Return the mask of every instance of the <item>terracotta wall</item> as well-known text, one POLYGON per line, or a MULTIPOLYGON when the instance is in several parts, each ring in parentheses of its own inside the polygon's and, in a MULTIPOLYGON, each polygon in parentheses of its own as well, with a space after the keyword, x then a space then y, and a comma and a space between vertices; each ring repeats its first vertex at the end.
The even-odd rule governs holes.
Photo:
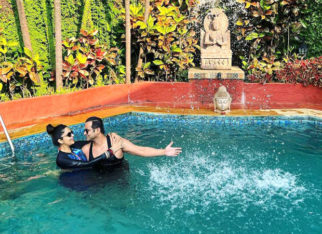
POLYGON ((188 83, 145 83, 133 84, 130 89, 129 100, 129 104, 171 107, 196 108, 213 108, 213 97, 216 91, 221 85, 225 85, 232 98, 232 108, 259 109, 288 108, 307 108, 322 109, 322 89, 313 86, 305 87, 300 84, 269 84, 245 83, 240 80, 195 80, 188 83))
POLYGON ((0 113, 7 125, 32 121, 32 120, 56 116, 71 114, 113 105, 135 105, 186 108, 213 108, 212 100, 216 89, 221 85, 225 85, 233 99, 232 108, 260 109, 281 108, 312 108, 322 110, 322 89, 315 87, 304 87, 299 84, 266 84, 266 85, 250 83, 245 83, 239 80, 195 80, 188 83, 179 82, 175 83, 147 82, 128 85, 115 85, 89 89, 69 94, 48 96, 20 100, 0 103, 0 113))

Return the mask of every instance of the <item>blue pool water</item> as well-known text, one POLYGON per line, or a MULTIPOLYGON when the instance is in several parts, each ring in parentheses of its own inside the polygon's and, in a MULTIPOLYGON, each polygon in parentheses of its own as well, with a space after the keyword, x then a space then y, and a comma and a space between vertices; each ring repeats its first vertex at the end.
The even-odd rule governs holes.
MULTIPOLYGON (((57 149, 51 145, 50 139, 44 133, 15 140, 18 150, 16 157, 11 159, 8 143, 0 143, 0 232, 9 233, 181 233, 322 233, 322 127, 321 120, 308 117, 295 118, 257 117, 232 118, 160 115, 132 113, 103 120, 107 130, 116 132, 137 144, 162 148, 173 139, 175 145, 183 147, 183 153, 175 158, 166 157, 146 158, 126 155, 127 162, 120 168, 105 172, 86 171, 63 173, 55 167, 55 158, 57 149)), ((83 125, 72 126, 77 139, 82 139, 83 125)))

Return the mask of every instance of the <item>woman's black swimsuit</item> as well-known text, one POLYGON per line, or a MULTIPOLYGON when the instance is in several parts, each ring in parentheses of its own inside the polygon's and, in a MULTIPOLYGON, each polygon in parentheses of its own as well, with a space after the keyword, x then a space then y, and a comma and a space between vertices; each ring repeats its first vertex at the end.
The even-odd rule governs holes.
POLYGON ((103 154, 96 158, 90 161, 87 161, 86 155, 82 152, 81 148, 85 145, 89 143, 90 142, 84 141, 78 141, 70 147, 72 152, 68 153, 60 151, 59 152, 56 159, 56 164, 62 169, 66 169, 85 168, 89 168, 95 166, 106 158, 105 154, 103 154))
MULTIPOLYGON (((113 166, 118 165, 123 161, 123 156, 121 159, 117 158, 114 154, 109 154, 111 155, 103 160, 102 160, 96 165, 103 167, 109 167, 113 166)), ((95 160, 98 158, 94 158, 93 155, 92 150, 93 146, 93 142, 90 143, 89 156, 89 161, 95 160)), ((110 136, 108 135, 105 137, 107 138, 107 142, 108 148, 111 148, 111 143, 110 136)))
MULTIPOLYGON (((71 147, 71 151, 73 152, 68 153, 60 151, 59 152, 56 159, 56 163, 61 169, 92 168, 92 167, 99 168, 111 167, 112 166, 119 165, 123 160, 123 158, 120 159, 116 158, 114 154, 110 154, 110 155, 107 159, 105 153, 95 158, 93 156, 92 152, 93 142, 90 143, 89 161, 87 161, 87 159, 85 155, 81 149, 83 146, 89 143, 88 141, 76 141, 71 147)), ((110 138, 107 134, 107 140, 108 148, 111 148, 111 143, 110 138)))

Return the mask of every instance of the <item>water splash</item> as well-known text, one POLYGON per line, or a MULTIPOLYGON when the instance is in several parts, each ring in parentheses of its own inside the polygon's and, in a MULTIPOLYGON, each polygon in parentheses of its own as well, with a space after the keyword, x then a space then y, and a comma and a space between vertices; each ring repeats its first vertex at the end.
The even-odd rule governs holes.
POLYGON ((278 208, 280 202, 287 202, 293 205, 299 205, 303 200, 302 194, 306 191, 305 186, 301 185, 296 175, 279 169, 250 169, 243 166, 237 166, 238 162, 233 161, 215 162, 208 157, 200 157, 196 160, 190 160, 194 157, 183 158, 174 164, 161 165, 153 164, 149 164, 150 178, 149 185, 150 191, 155 197, 159 197, 161 205, 170 205, 171 209, 192 207, 201 207, 206 212, 210 206, 216 206, 226 210, 232 202, 246 209, 250 206, 260 206, 260 208, 267 210, 278 208))

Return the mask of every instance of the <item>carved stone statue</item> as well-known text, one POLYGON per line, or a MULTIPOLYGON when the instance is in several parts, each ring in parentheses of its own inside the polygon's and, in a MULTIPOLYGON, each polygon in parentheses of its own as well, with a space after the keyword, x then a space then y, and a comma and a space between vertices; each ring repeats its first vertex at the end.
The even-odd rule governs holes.
POLYGON ((214 96, 214 100, 213 98, 214 104, 214 111, 216 112, 220 112, 220 113, 224 112, 228 112, 230 111, 230 107, 232 99, 225 86, 220 86, 218 90, 214 96))
POLYGON ((204 30, 201 30, 201 46, 201 69, 231 69, 231 64, 232 52, 230 48, 230 32, 228 29, 228 19, 223 10, 218 8, 214 8, 207 14, 204 20, 203 27, 204 25, 204 30))

